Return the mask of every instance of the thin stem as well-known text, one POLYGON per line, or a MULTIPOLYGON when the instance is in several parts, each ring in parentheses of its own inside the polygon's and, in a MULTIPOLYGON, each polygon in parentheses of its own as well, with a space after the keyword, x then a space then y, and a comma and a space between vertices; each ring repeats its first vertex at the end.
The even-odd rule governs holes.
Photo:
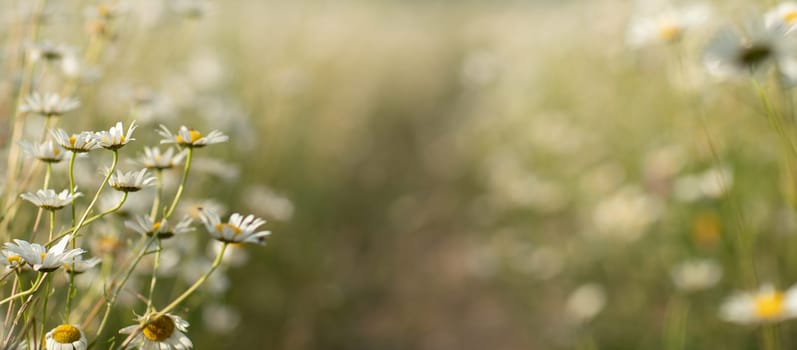
MULTIPOLYGON (((123 196, 118 204, 114 207, 92 217, 86 220, 83 224, 84 226, 105 216, 115 212, 119 210, 123 205, 128 197, 128 193, 124 192, 123 196)), ((61 232, 52 239, 45 244, 45 246, 49 246, 53 244, 58 240, 71 233, 76 230, 74 227, 68 229, 61 232)))
POLYGON ((162 169, 156 169, 156 177, 157 181, 156 186, 156 196, 154 197, 152 207, 150 213, 150 218, 153 222, 156 220, 162 198, 163 186, 163 173, 162 169))
POLYGON ((48 273, 40 273, 37 277, 36 281, 35 281, 33 286, 29 289, 19 293, 10 296, 0 301, 0 305, 7 303, 16 298, 27 296, 37 291, 41 285, 43 281, 44 277, 48 275, 48 273))
POLYGON ((148 312, 151 310, 153 301, 153 296, 155 288, 157 281, 157 273, 159 266, 162 247, 162 242, 159 237, 156 242, 157 242, 157 246, 156 250, 154 263, 148 298, 147 299, 147 307, 146 311, 148 312))
POLYGON ((77 225, 75 225, 74 233, 72 237, 72 248, 75 249, 75 240, 77 236, 79 231, 83 226, 94 205, 95 205, 100 195, 107 184, 111 176, 115 170, 118 162, 118 150, 113 150, 113 157, 112 164, 108 171, 103 181, 98 189, 89 205, 86 209, 80 220, 77 225))
POLYGON ((187 180, 192 161, 193 155, 193 147, 188 147, 188 153, 186 158, 184 170, 182 179, 174 198, 168 210, 164 215, 163 219, 168 219, 173 213, 181 197, 185 187, 187 180))
POLYGON ((49 297, 50 295, 51 283, 52 277, 48 276, 44 279, 46 279, 45 293, 44 298, 42 311, 41 330, 38 344, 41 344, 45 336, 46 329, 47 311, 49 297))
POLYGON ((49 210, 49 223, 50 221, 48 240, 52 240, 53 238, 54 231, 55 227, 55 223, 56 217, 55 210, 49 210))
MULTIPOLYGON (((74 195, 75 191, 74 178, 74 171, 75 161, 77 157, 77 152, 72 152, 70 159, 68 172, 69 184, 69 190, 71 195, 74 195)), ((76 213, 77 197, 72 201, 71 208, 71 226, 74 227, 76 226, 76 213)))

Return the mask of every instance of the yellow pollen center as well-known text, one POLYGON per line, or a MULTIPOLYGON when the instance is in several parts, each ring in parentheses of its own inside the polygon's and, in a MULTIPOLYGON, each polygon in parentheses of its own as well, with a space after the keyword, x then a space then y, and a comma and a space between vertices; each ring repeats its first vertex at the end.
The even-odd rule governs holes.
POLYGON ((659 38, 664 41, 669 43, 674 42, 679 40, 683 34, 683 27, 670 23, 664 23, 659 26, 658 31, 659 38))
POLYGON ((75 146, 76 140, 76 136, 73 135, 69 137, 69 142, 71 146, 75 146))
POLYGON ((72 343, 81 339, 81 335, 80 330, 73 326, 68 324, 64 324, 55 328, 52 333, 52 336, 55 341, 62 344, 68 344, 72 343))
POLYGON ((238 227, 234 225, 227 223, 221 223, 216 225, 216 230, 223 233, 224 227, 233 231, 235 235, 237 235, 241 233, 241 229, 238 227))
POLYGON ((9 264, 21 264, 21 257, 17 255, 13 256, 6 257, 9 264))
POLYGON ((178 134, 176 137, 177 142, 180 143, 192 143, 201 138, 202 137, 201 133, 193 129, 189 129, 189 132, 190 140, 184 140, 182 136, 178 134))
POLYGON ((120 143, 124 143, 126 139, 127 138, 123 135, 121 136, 120 137, 120 143))
POLYGON ((783 14, 783 19, 788 25, 795 24, 796 21, 797 23, 797 10, 791 10, 783 14))
POLYGON ((773 319, 779 317, 783 312, 785 307, 784 302, 784 294, 778 291, 756 296, 754 301, 755 307, 755 312, 756 316, 762 319, 773 319))
POLYGON ((170 317, 166 316, 162 316, 157 319, 152 321, 143 327, 142 333, 148 340, 160 342, 167 339, 171 336, 174 331, 175 325, 173 321, 170 317))
POLYGON ((152 225, 152 231, 158 231, 162 225, 162 222, 157 222, 152 225))
POLYGON ((60 150, 57 148, 53 148, 53 154, 57 156, 58 155, 60 154, 60 150))
POLYGON ((47 253, 40 253, 41 260, 43 263, 47 255, 47 253))

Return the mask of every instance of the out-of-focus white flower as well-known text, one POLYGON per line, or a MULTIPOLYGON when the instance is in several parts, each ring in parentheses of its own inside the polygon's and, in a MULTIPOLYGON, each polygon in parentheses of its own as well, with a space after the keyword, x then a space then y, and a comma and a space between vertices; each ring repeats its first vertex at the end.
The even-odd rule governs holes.
POLYGON ((156 180, 155 177, 147 176, 147 169, 142 169, 138 171, 134 171, 124 172, 120 170, 116 170, 109 178, 109 185, 117 191, 126 192, 135 192, 140 191, 143 187, 151 185, 156 180))
POLYGON ((44 246, 34 243, 32 244, 23 240, 15 239, 13 243, 9 242, 5 244, 7 249, 12 252, 20 255, 34 270, 44 272, 51 272, 56 270, 75 257, 86 252, 80 248, 68 250, 64 250, 71 237, 68 235, 63 238, 55 245, 48 250, 44 246))
POLYGON ((776 322, 797 317, 797 287, 792 287, 784 292, 777 289, 770 285, 762 285, 758 291, 752 292, 738 292, 727 299, 723 303, 720 310, 720 317, 726 321, 743 324, 776 322))
POLYGON ((263 216, 280 221, 286 221, 292 218, 294 211, 294 206, 290 199, 273 191, 272 189, 264 186, 251 186, 245 191, 244 202, 249 209, 263 216))
POLYGON ((50 210, 59 210, 72 203, 74 199, 81 196, 82 194, 78 192, 71 194, 69 190, 63 190, 62 192, 58 193, 51 189, 44 190, 40 189, 33 193, 30 192, 21 194, 20 197, 43 209, 50 210))
POLYGON ((214 212, 207 210, 200 211, 200 217, 206 228, 213 238, 220 241, 230 243, 248 243, 265 244, 265 237, 272 233, 269 231, 260 231, 256 232, 257 228, 266 223, 263 219, 257 218, 253 215, 243 216, 238 213, 232 214, 227 223, 222 223, 219 216, 214 212))
POLYGON ((212 199, 200 200, 193 200, 189 199, 179 205, 180 211, 185 215, 195 220, 201 220, 202 214, 204 211, 208 211, 216 213, 226 213, 227 209, 225 205, 212 199))
POLYGON ((156 235, 160 239, 167 239, 177 235, 193 231, 195 229, 190 226, 193 221, 189 218, 185 218, 176 225, 173 226, 169 224, 167 220, 163 220, 155 222, 147 215, 136 216, 135 221, 126 221, 125 226, 143 235, 150 236, 156 235))
POLYGON ((20 145, 25 153, 45 163, 57 163, 63 160, 64 154, 65 152, 56 144, 52 140, 48 140, 42 143, 34 143, 27 141, 20 141, 19 145, 20 145))
POLYGON ((687 32, 707 22, 711 14, 711 10, 709 6, 705 4, 692 4, 679 8, 671 9, 648 15, 640 15, 633 18, 629 25, 627 35, 627 41, 630 46, 638 47, 655 43, 660 43, 671 44, 680 41, 687 32))
POLYGON ((84 333, 80 328, 69 324, 62 324, 46 333, 45 340, 47 350, 86 350, 88 346, 88 342, 84 333))
POLYGON ((785 83, 792 85, 797 77, 797 60, 795 51, 794 39, 777 29, 769 28, 758 22, 747 25, 746 35, 740 34, 736 28, 725 28, 718 33, 711 42, 705 52, 703 62, 709 73, 720 78, 748 77, 754 72, 763 71, 772 66, 776 67, 785 83))
POLYGON ((671 277, 676 287, 681 290, 688 291, 695 291, 707 289, 715 285, 722 277, 722 267, 714 261, 709 259, 699 259, 686 261, 673 267, 671 271, 671 277))
POLYGON ((62 97, 56 93, 42 93, 34 92, 33 94, 26 97, 24 103, 19 110, 25 113, 30 113, 46 117, 54 117, 62 115, 77 108, 80 104, 78 99, 67 97, 62 97))
POLYGON ((776 30, 780 30, 786 33, 791 32, 797 25, 797 3, 791 2, 783 2, 778 5, 767 12, 764 17, 764 21, 767 28, 776 30))
POLYGON ((126 133, 125 133, 122 122, 118 122, 107 131, 102 131, 95 133, 95 139, 98 145, 104 148, 112 150, 118 149, 124 146, 131 141, 135 140, 132 136, 133 132, 137 127, 133 121, 128 128, 126 133))
POLYGON ((725 167, 716 167, 707 170, 703 173, 679 177, 676 181, 674 191, 675 197, 683 201, 691 202, 703 198, 720 198, 733 186, 733 174, 729 168, 725 167))
POLYGON ((99 147, 92 132, 84 131, 78 134, 68 134, 65 130, 58 128, 60 129, 51 130, 51 133, 56 142, 63 148, 70 151, 78 153, 84 153, 99 147))
POLYGON ((566 303, 566 310, 569 316, 574 320, 578 322, 585 322, 590 320, 596 316, 605 306, 606 302, 606 293, 604 289, 601 285, 594 283, 588 283, 577 287, 569 296, 566 303))
MULTIPOLYGON (((226 264, 237 267, 243 266, 248 260, 248 254, 243 245, 237 244, 229 244, 225 251, 222 261, 226 264)), ((212 240, 208 242, 207 251, 208 256, 212 258, 218 255, 222 247, 222 243, 218 241, 212 240)))
POLYGON ((139 162, 147 169, 154 169, 163 170, 172 168, 181 162, 184 157, 185 157, 186 153, 182 151, 175 153, 175 149, 170 147, 163 154, 158 147, 145 147, 145 154, 139 158, 139 162))
POLYGON ((238 311, 232 307, 227 305, 213 303, 203 306, 202 318, 206 328, 214 332, 224 334, 230 333, 237 328, 240 323, 241 317, 238 311))
MULTIPOLYGON (((170 314, 166 314, 146 323, 136 335, 131 342, 128 348, 149 349, 185 350, 193 347, 191 340, 184 334, 187 330, 189 323, 178 316, 170 314)), ((139 325, 133 325, 121 329, 118 333, 129 334, 135 332, 139 329, 139 325)), ((148 316, 145 316, 135 319, 140 322, 148 316)))
POLYGON ((67 273, 81 274, 92 268, 101 262, 101 259, 97 257, 93 257, 84 261, 82 257, 78 256, 69 261, 64 264, 64 267, 67 273))
POLYGON ((635 187, 624 187, 598 204, 594 210, 592 217, 594 225, 594 232, 604 237, 627 241, 636 240, 644 234, 652 223, 658 219, 662 211, 662 204, 658 199, 643 192, 635 187))
POLYGON ((228 141, 229 137, 217 130, 212 131, 206 135, 202 135, 199 131, 182 126, 178 130, 176 134, 172 134, 166 126, 161 125, 158 133, 166 139, 161 140, 161 143, 175 143, 181 146, 185 147, 200 148, 212 144, 224 142, 228 141))

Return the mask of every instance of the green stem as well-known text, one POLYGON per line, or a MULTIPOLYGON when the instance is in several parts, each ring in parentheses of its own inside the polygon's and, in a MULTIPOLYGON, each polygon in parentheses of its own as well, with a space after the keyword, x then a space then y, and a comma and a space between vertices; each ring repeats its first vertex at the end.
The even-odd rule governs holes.
MULTIPOLYGON (((77 156, 77 152, 72 152, 70 159, 68 172, 69 184, 69 190, 71 195, 74 195, 75 191, 74 178, 74 171, 75 161, 77 156)), ((72 201, 71 208, 71 226, 74 227, 76 226, 76 213, 77 197, 72 201)))
POLYGON ((186 158, 183 176, 180 184, 173 200, 168 210, 164 215, 163 219, 168 219, 173 213, 181 197, 185 187, 187 180, 192 161, 193 155, 193 147, 188 147, 188 153, 186 158))
POLYGON ((157 238, 157 244, 156 253, 154 263, 148 298, 147 299, 147 307, 146 311, 147 313, 151 310, 153 301, 153 296, 155 288, 157 281, 157 273, 159 266, 162 247, 162 242, 160 238, 157 238))
POLYGON ((48 302, 50 294, 51 284, 51 276, 45 277, 46 281, 45 292, 42 311, 41 329, 40 336, 38 343, 41 344, 45 341, 44 340, 46 330, 47 312, 48 302))
POLYGON ((52 240, 55 227, 55 223, 56 217, 55 210, 49 210, 49 222, 50 220, 49 231, 48 240, 52 240))
POLYGON ((35 281, 33 286, 29 289, 19 293, 10 296, 0 301, 0 306, 14 299, 27 296, 37 291, 43 281, 44 277, 49 273, 40 273, 37 277, 36 281, 35 281))
POLYGON ((171 303, 163 309, 158 312, 153 317, 154 320, 172 310, 183 301, 193 293, 197 289, 203 284, 205 283, 210 276, 220 264, 224 255, 224 253, 229 243, 224 242, 218 254, 209 270, 202 276, 188 289, 171 303))
MULTIPOLYGON (((122 198, 118 204, 114 207, 92 217, 86 220, 83 224, 84 226, 114 212, 118 211, 123 205, 128 197, 128 193, 124 192, 122 198)), ((61 238, 75 231, 75 227, 67 229, 61 232, 52 239, 45 244, 45 246, 49 246, 53 244, 61 238)))
POLYGON ((156 188, 156 196, 154 197, 152 207, 150 213, 150 219, 154 222, 156 220, 162 198, 163 186, 163 180, 162 169, 156 169, 156 177, 157 181, 156 188))

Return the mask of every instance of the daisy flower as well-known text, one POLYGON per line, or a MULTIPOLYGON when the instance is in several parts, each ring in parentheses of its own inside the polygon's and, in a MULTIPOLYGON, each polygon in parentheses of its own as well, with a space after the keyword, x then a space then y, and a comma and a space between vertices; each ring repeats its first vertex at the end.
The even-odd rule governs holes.
POLYGON ((8 269, 12 269, 24 266, 25 262, 19 254, 10 251, 6 249, 0 249, 0 264, 5 265, 8 269))
POLYGON ((26 113, 30 113, 46 117, 54 117, 62 115, 77 108, 80 104, 79 100, 67 97, 62 97, 56 93, 47 93, 41 94, 35 91, 33 94, 26 97, 24 104, 20 107, 20 111, 26 113))
POLYGON ((797 3, 793 2, 785 2, 780 4, 766 13, 764 18, 764 22, 767 28, 779 30, 785 33, 791 32, 797 25, 797 3))
POLYGON ((181 146, 186 147, 199 148, 209 145, 228 141, 229 137, 218 130, 214 130, 206 135, 201 134, 199 131, 182 126, 178 130, 176 134, 172 134, 170 130, 165 125, 160 125, 160 130, 157 132, 166 139, 161 140, 161 143, 175 143, 181 146))
POLYGON ((81 274, 87 271, 95 266, 101 262, 101 259, 97 257, 93 257, 83 261, 82 257, 78 256, 65 263, 64 264, 65 271, 68 273, 81 274))
MULTIPOLYGON (((148 322, 142 327, 138 325, 134 325, 126 327, 120 330, 119 333, 128 334, 138 332, 131 342, 127 349, 136 348, 147 350, 153 349, 176 350, 192 349, 193 345, 190 339, 183 333, 187 331, 189 323, 178 316, 170 314, 166 314, 148 322)), ((148 316, 136 318, 140 322, 148 316)))
POLYGON ((193 231, 195 229, 190 226, 193 221, 189 218, 185 218, 176 225, 172 226, 168 224, 167 220, 162 220, 155 223, 147 214, 142 216, 136 216, 135 221, 126 221, 125 226, 143 235, 150 236, 157 235, 158 238, 163 239, 167 239, 173 236, 193 231))
POLYGON ((147 169, 142 169, 139 171, 124 172, 120 170, 116 170, 114 174, 112 174, 109 180, 109 185, 116 190, 123 192, 136 192, 142 189, 143 187, 151 185, 155 180, 155 178, 151 176, 147 176, 147 169))
POLYGON ((23 240, 15 239, 13 244, 10 242, 6 243, 6 249, 21 256, 34 270, 44 272, 51 272, 56 270, 76 257, 86 252, 80 248, 68 250, 65 249, 71 237, 69 235, 64 237, 55 245, 48 250, 44 246, 34 243, 32 244, 23 240))
POLYGON ((62 147, 67 150, 78 153, 84 153, 99 147, 93 133, 86 131, 76 134, 69 134, 64 130, 59 128, 51 131, 51 134, 57 143, 62 147))
POLYGON ((82 194, 78 192, 70 194, 69 190, 63 190, 62 192, 58 193, 51 189, 45 189, 47 190, 39 189, 35 193, 31 192, 21 194, 20 197, 43 209, 52 210, 59 210, 72 203, 74 199, 81 196, 82 194))
POLYGON ((187 153, 178 151, 175 155, 175 149, 170 147, 165 152, 161 153, 160 148, 156 147, 145 147, 144 151, 145 151, 144 155, 139 158, 139 162, 147 169, 158 169, 156 170, 170 169, 180 163, 187 153))
POLYGON ((42 143, 34 143, 27 141, 20 141, 19 144, 25 153, 45 163, 57 163, 63 160, 64 154, 65 152, 51 140, 49 140, 42 143))
POLYGON ((628 44, 634 47, 638 47, 656 43, 672 44, 680 41, 687 32, 703 24, 708 20, 710 13, 709 7, 704 4, 693 4, 680 8, 667 10, 655 14, 638 16, 630 22, 628 30, 627 39, 628 44))
POLYGON ((797 287, 793 286, 784 292, 778 290, 771 285, 765 285, 755 292, 743 292, 737 293, 725 300, 720 309, 720 315, 722 319, 731 322, 743 324, 747 324, 769 322, 775 322, 797 317, 797 287))
POLYGON ((719 32, 711 42, 705 52, 703 62, 709 73, 720 78, 741 77, 749 76, 753 72, 760 71, 772 66, 777 67, 782 77, 788 82, 797 79, 797 61, 793 49, 794 45, 779 31, 764 27, 759 22, 751 25, 747 31, 749 35, 743 36, 735 29, 727 28, 719 32))
POLYGON ((106 149, 115 150, 121 148, 131 141, 135 140, 132 136, 133 132, 137 127, 133 121, 128 128, 126 134, 124 130, 122 122, 117 122, 115 126, 111 127, 108 131, 102 131, 95 133, 95 139, 98 145, 106 149))
POLYGON ((214 212, 207 210, 200 211, 200 218, 213 238, 220 241, 230 243, 250 243, 265 244, 265 237, 272 233, 269 231, 264 231, 254 232, 258 227, 266 223, 264 219, 257 218, 253 215, 249 215, 245 217, 237 213, 232 214, 227 223, 222 223, 219 216, 214 212))
POLYGON ((46 343, 46 349, 51 350, 86 350, 88 346, 88 342, 84 333, 80 328, 69 324, 62 324, 46 333, 45 339, 46 343))

